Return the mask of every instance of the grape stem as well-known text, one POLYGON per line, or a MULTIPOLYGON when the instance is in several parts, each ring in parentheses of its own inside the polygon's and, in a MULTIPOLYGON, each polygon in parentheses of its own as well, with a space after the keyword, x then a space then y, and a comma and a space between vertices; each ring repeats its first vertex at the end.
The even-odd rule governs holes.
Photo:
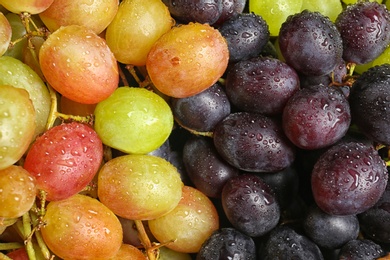
POLYGON ((22 243, 16 242, 10 242, 8 243, 0 243, 0 251, 3 251, 17 249, 22 248, 24 245, 22 243))
POLYGON ((0 260, 13 260, 11 258, 7 256, 0 252, 0 260))
POLYGON ((149 260, 156 260, 158 255, 158 250, 154 249, 153 248, 150 240, 146 232, 143 224, 141 220, 134 220, 139 236, 140 239, 142 244, 145 248, 147 256, 149 260))

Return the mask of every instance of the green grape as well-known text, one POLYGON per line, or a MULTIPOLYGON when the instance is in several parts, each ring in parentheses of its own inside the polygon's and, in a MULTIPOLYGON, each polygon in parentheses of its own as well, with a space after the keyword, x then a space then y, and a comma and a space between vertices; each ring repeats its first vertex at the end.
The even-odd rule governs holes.
POLYGON ((390 49, 388 46, 383 53, 379 56, 372 62, 372 66, 381 65, 386 63, 390 63, 390 49))
POLYGON ((19 60, 23 60, 23 50, 27 45, 27 38, 23 38, 26 34, 27 33, 25 27, 22 22, 20 16, 14 13, 7 13, 6 17, 10 24, 12 29, 12 32, 11 41, 14 41, 19 40, 13 47, 8 49, 4 54, 4 55, 13 57, 19 60))
POLYGON ((305 10, 306 9, 312 11, 317 11, 326 16, 330 18, 330 20, 334 22, 339 14, 342 12, 343 8, 341 3, 340 0, 329 0, 325 1, 321 0, 305 0, 307 1, 303 1, 301 10, 305 10))
POLYGON ((34 137, 44 132, 48 117, 50 112, 51 102, 50 95, 48 90, 45 84, 35 71, 34 71, 28 66, 19 60, 15 58, 7 56, 2 56, 0 59, 0 84, 13 86, 17 88, 25 89, 27 91, 32 102, 35 110, 35 122, 36 124, 34 137))
POLYGON ((158 95, 145 89, 129 87, 119 87, 111 96, 97 104, 94 112, 95 116, 95 129, 102 140, 104 144, 121 151, 132 154, 146 154, 160 147, 168 139, 173 127, 173 117, 171 109, 165 100, 158 95))
MULTIPOLYGON (((342 0, 343 3, 348 5, 352 4, 356 4, 359 0, 342 0)), ((369 0, 369 2, 375 2, 375 1, 379 3, 382 3, 382 0, 369 0)), ((387 0, 386 2, 388 2, 387 0)))
POLYGON ((288 16, 297 13, 301 11, 303 0, 287 0, 289 1, 283 0, 249 0, 249 11, 261 16, 262 16, 267 23, 269 27, 271 37, 272 36, 278 36, 281 25, 285 21, 288 16))
POLYGON ((35 129, 35 113, 33 105, 26 90, 13 87, 14 86, 0 85, 0 169, 4 169, 10 166, 19 160, 27 150, 32 140, 35 129))
POLYGON ((159 157, 148 155, 124 155, 113 159, 105 163, 98 174, 98 196, 101 202, 111 209, 117 215, 123 218, 134 220, 147 220, 159 217, 173 210, 177 205, 181 198, 183 184, 181 180, 180 175, 175 167, 167 161, 159 157))
POLYGON ((159 260, 190 260, 192 259, 190 255, 191 254, 179 252, 173 250, 166 247, 161 247, 160 249, 159 256, 159 260))

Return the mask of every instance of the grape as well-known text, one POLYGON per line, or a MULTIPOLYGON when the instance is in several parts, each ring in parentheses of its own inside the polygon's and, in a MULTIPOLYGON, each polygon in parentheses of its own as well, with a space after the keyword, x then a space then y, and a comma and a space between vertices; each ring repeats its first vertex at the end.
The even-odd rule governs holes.
POLYGON ((288 100, 299 88, 299 78, 295 70, 285 63, 274 58, 266 57, 260 57, 238 62, 232 66, 227 73, 226 82, 226 92, 232 104, 242 111, 255 112, 267 115, 274 115, 281 114, 288 100))
POLYGON ((15 44, 7 50, 4 54, 6 56, 10 56, 15 58, 21 60, 23 59, 22 54, 23 50, 27 45, 27 38, 23 38, 26 34, 26 28, 25 28, 19 15, 10 12, 5 15, 12 28, 12 33, 11 40, 15 44))
POLYGON ((281 27, 278 39, 280 50, 287 63, 298 72, 307 75, 314 75, 318 76, 328 74, 332 72, 338 64, 342 57, 343 50, 341 37, 335 25, 331 22, 329 18, 318 12, 313 12, 306 10, 291 16, 285 21, 281 27))
POLYGON ((280 28, 282 24, 286 20, 289 15, 292 15, 301 11, 301 7, 303 2, 302 0, 286 1, 276 0, 278 1, 272 0, 265 0, 261 1, 255 0, 249 0, 249 11, 259 15, 263 17, 266 21, 269 26, 270 34, 272 36, 278 36, 280 28))
POLYGON ((142 88, 124 87, 120 87, 108 98, 98 103, 94 111, 95 119, 95 129, 104 144, 124 152, 134 154, 145 154, 156 149, 164 143, 168 138, 172 130, 173 124, 173 117, 171 109, 164 99, 155 93, 142 88))
POLYGON ((242 13, 223 23, 218 29, 222 35, 227 40, 229 52, 229 59, 232 63, 242 60, 244 60, 258 56, 268 41, 270 36, 267 24, 261 16, 250 13, 242 13))
POLYGON ((335 23, 341 35, 343 43, 343 56, 344 60, 358 64, 364 64, 372 61, 380 55, 390 43, 390 36, 387 32, 390 26, 390 16, 386 7, 376 2, 360 2, 349 6, 337 17, 337 19, 335 23))
POLYGON ((256 252, 254 240, 251 237, 244 234, 233 228, 222 228, 213 232, 209 238, 204 242, 196 257, 196 260, 203 260, 226 259, 235 259, 256 260, 256 252))
POLYGON ((4 14, 0 12, 0 33, 1 37, 0 44, 0 56, 2 56, 7 50, 11 41, 12 33, 12 28, 9 22, 4 14))
POLYGON ((112 94, 118 85, 119 79, 119 73, 116 59, 104 40, 93 32, 83 26, 75 25, 70 25, 62 27, 51 34, 49 36, 42 46, 39 53, 39 60, 42 71, 48 83, 61 94, 66 97, 80 103, 93 104, 97 103, 105 99, 112 94))
POLYGON ((222 24, 226 21, 234 17, 239 14, 243 13, 247 0, 222 0, 222 10, 221 14, 218 19, 213 25, 213 26, 217 26, 217 27, 222 24))
POLYGON ((351 106, 352 121, 365 135, 376 142, 388 145, 390 144, 390 129, 388 123, 390 119, 390 113, 387 112, 387 107, 389 107, 390 85, 390 64, 382 64, 369 69, 356 79, 351 90, 349 98, 350 108, 351 106))
POLYGON ((21 216, 30 210, 33 205, 35 201, 36 193, 36 187, 35 178, 32 176, 24 169, 20 166, 12 165, 4 169, 0 170, 0 218, 17 218, 21 216))
POLYGON ((303 149, 313 150, 329 146, 335 143, 345 135, 350 125, 351 119, 351 114, 348 102, 344 94, 336 87, 326 87, 322 85, 317 85, 301 89, 292 96, 288 101, 283 112, 283 128, 288 138, 297 146, 303 149))
POLYGON ((223 187, 228 180, 233 177, 239 174, 239 170, 226 163, 219 155, 213 145, 212 140, 208 139, 209 138, 199 136, 190 138, 185 144, 183 150, 183 161, 186 171, 194 186, 206 195, 210 197, 219 198, 221 197, 223 187))
POLYGON ((237 112, 231 114, 221 121, 216 127, 214 131, 213 138, 214 144, 218 152, 227 162, 241 170, 255 172, 274 172, 279 171, 291 165, 295 158, 295 147, 289 141, 283 132, 281 124, 276 118, 267 117, 257 113, 241 112, 237 112))
POLYGON ((40 230, 45 243, 54 254, 63 259, 109 259, 115 256, 122 244, 123 235, 121 226, 119 221, 115 214, 100 202, 93 198, 83 195, 77 194, 66 199, 58 201, 51 201, 46 208, 46 213, 43 219, 45 224, 40 230))
POLYGON ((93 115, 96 107, 96 104, 84 104, 76 102, 67 98, 63 96, 61 96, 60 103, 60 109, 61 113, 70 115, 83 116, 88 116, 93 115))
POLYGON ((219 121, 220 121, 230 114, 231 110, 230 102, 223 87, 217 83, 215 83, 209 88, 195 95, 185 98, 172 98, 171 102, 171 106, 175 121, 185 128, 198 132, 211 132, 219 121))
POLYGON ((28 93, 34 107, 35 113, 35 130, 34 137, 44 132, 49 114, 50 113, 51 101, 49 92, 46 86, 40 77, 28 66, 15 58, 10 57, 6 56, 2 56, 0 59, 0 84, 5 85, 9 85, 26 90, 28 93))
POLYGON ((188 97, 197 94, 213 85, 222 76, 226 69, 228 64, 229 56, 228 46, 226 41, 219 31, 207 24, 195 23, 180 25, 171 29, 157 40, 150 51, 147 58, 146 67, 149 77, 157 89, 165 95, 178 98, 188 97))
POLYGON ((20 159, 28 149, 30 144, 33 140, 36 126, 35 121, 35 113, 33 105, 26 90, 6 85, 0 85, 0 165, 0 170, 9 167, 20 159))
POLYGON ((351 240, 342 247, 339 253, 338 258, 338 259, 343 260, 368 260, 377 259, 380 257, 385 255, 385 253, 381 247, 372 241, 367 239, 353 239, 355 240, 351 240))
POLYGON ((178 0, 163 0, 164 4, 168 5, 169 11, 173 17, 180 21, 184 23, 193 22, 205 23, 212 24, 216 22, 222 14, 223 8, 223 0, 198 0, 194 1, 178 0))
POLYGON ((22 51, 22 57, 21 61, 35 71, 38 76, 44 81, 44 77, 40 67, 39 62, 37 58, 39 55, 39 51, 41 47, 45 40, 44 38, 38 36, 34 36, 29 39, 29 44, 25 46, 24 47, 22 51))
POLYGON ((358 219, 356 215, 348 215, 344 216, 330 215, 324 212, 316 206, 312 206, 308 211, 303 222, 303 226, 305 231, 305 234, 321 248, 333 249, 340 248, 346 243, 351 240, 357 239, 359 232, 359 223, 358 219))
POLYGON ((381 197, 385 190, 388 178, 387 170, 384 162, 373 147, 356 141, 343 141, 332 146, 321 155, 315 164, 312 173, 311 182, 314 198, 317 204, 325 213, 339 215, 359 214, 372 207, 381 197))
POLYGON ((310 259, 323 260, 324 258, 318 246, 313 242, 305 236, 301 235, 291 228, 287 226, 279 226, 270 232, 269 237, 265 242, 263 246, 260 251, 260 259, 264 260, 279 259, 310 259))
POLYGON ((208 197, 198 190, 190 186, 184 186, 182 190, 182 197, 179 203, 172 211, 165 215, 155 219, 148 221, 150 230, 156 239, 160 242, 165 242, 174 241, 165 246, 178 252, 189 253, 197 253, 204 242, 213 232, 219 228, 219 218, 215 207, 208 197))
POLYGON ((124 155, 113 159, 105 163, 98 173, 98 196, 101 202, 111 209, 114 213, 121 217, 133 220, 145 220, 154 219, 170 212, 176 207, 181 198, 183 184, 175 167, 165 160, 161 158, 149 155, 124 155))
POLYGON ((159 256, 158 260, 190 260, 192 259, 190 254, 186 253, 178 252, 170 249, 166 247, 161 247, 159 250, 159 256))
POLYGON ((99 0, 94 0, 92 5, 89 1, 63 0, 56 0, 43 12, 39 13, 39 17, 48 29, 53 32, 62 26, 73 25, 82 25, 98 34, 100 34, 109 24, 113 19, 118 9, 119 0, 111 0, 107 1, 99 0))
POLYGON ((167 7, 163 4, 161 0, 126 0, 121 2, 118 11, 113 20, 107 28, 105 37, 108 45, 113 52, 118 61, 127 64, 142 66, 146 64, 147 56, 153 44, 174 25, 174 21, 170 15, 167 7))
POLYGON ((280 208, 274 193, 271 189, 259 176, 252 174, 243 174, 227 180, 222 192, 222 203, 223 209, 229 221, 236 229, 249 236, 254 237, 258 237, 263 235, 275 228, 279 221, 280 217, 280 208))
POLYGON ((1 5, 13 13, 17 13, 17 14, 25 12, 32 14, 37 14, 42 12, 48 8, 54 1, 55 0, 15 0, 11 1, 5 0, 0 0, 0 5, 1 5))
POLYGON ((117 253, 114 257, 108 259, 111 260, 146 260, 146 257, 142 251, 136 247, 132 245, 126 244, 122 244, 117 253))
POLYGON ((38 188, 47 192, 46 199, 49 201, 65 199, 79 192, 87 186, 92 180, 94 176, 98 171, 103 157, 103 148, 102 143, 97 134, 91 127, 81 123, 74 122, 61 124, 54 127, 45 132, 42 136, 38 137, 32 145, 26 156, 24 164, 24 168, 30 172, 36 179, 38 188))
POLYGON ((306 9, 311 11, 315 11, 319 12, 325 16, 329 17, 332 22, 334 22, 339 14, 343 11, 343 7, 340 0, 328 0, 325 2, 321 0, 307 0, 302 2, 302 5, 301 10, 305 10, 306 9))

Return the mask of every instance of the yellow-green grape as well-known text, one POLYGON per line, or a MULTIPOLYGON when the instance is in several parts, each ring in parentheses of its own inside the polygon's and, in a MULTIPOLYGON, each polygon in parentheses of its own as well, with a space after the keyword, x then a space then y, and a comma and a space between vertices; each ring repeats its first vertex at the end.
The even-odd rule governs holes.
MULTIPOLYGON (((348 5, 357 3, 359 0, 342 0, 343 3, 348 5)), ((384 1, 380 0, 369 0, 369 2, 376 2, 381 3, 384 1)))
POLYGON ((2 56, 7 50, 11 41, 12 33, 12 28, 9 22, 3 13, 0 12, 0 56, 2 56))
POLYGON ((269 27, 271 37, 272 36, 278 36, 281 25, 285 21, 288 16, 297 13, 301 11, 303 0, 292 0, 288 1, 284 0, 249 0, 249 11, 262 16, 267 23, 269 27))
POLYGON ((312 11, 317 11, 330 18, 330 20, 334 22, 339 14, 342 12, 343 8, 341 3, 340 0, 329 0, 325 1, 321 0, 307 0, 302 2, 302 10, 306 9, 312 11))
POLYGON ((390 63, 390 49, 388 46, 383 53, 372 62, 372 66, 381 65, 386 63, 390 63))
POLYGON ((190 255, 191 254, 179 252, 173 250, 166 247, 161 247, 159 253, 159 260, 190 260, 192 259, 190 255))

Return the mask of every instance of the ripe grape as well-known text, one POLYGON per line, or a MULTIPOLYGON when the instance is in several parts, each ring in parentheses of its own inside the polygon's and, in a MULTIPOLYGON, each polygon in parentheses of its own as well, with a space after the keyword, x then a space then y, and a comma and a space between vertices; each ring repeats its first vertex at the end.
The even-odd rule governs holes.
POLYGON ((141 250, 134 246, 129 244, 122 244, 115 256, 111 258, 108 259, 111 260, 147 260, 146 256, 144 254, 141 250))
POLYGON ((178 98, 188 97, 199 93, 212 86, 222 76, 226 69, 228 64, 229 56, 228 46, 226 41, 219 31, 207 24, 195 23, 180 25, 171 29, 157 40, 150 51, 147 58, 146 67, 149 77, 157 89, 165 95, 178 98))
POLYGON ((203 260, 226 259, 235 259, 256 260, 256 249, 254 241, 250 236, 248 236, 233 228, 222 228, 213 232, 209 238, 204 242, 196 257, 196 260, 203 260))
POLYGON ((274 115, 281 114, 288 100, 299 88, 299 78, 295 70, 285 63, 277 59, 268 57, 260 57, 238 62, 231 66, 227 73, 226 80, 226 92, 232 104, 242 111, 255 112, 267 115, 274 115))
POLYGON ((4 0, 0 0, 0 5, 1 5, 13 13, 19 14, 25 12, 29 13, 30 14, 38 14, 42 12, 48 8, 54 1, 55 0, 16 0, 12 1, 4 0))
POLYGON ((367 260, 378 259, 383 256, 385 256, 385 252, 381 247, 381 246, 368 239, 353 239, 355 240, 351 240, 342 247, 339 252, 338 259, 343 260, 357 260, 355 259, 363 260, 367 260))
POLYGON ((35 130, 34 137, 43 133, 45 130, 46 125, 49 114, 50 113, 51 101, 49 92, 45 84, 39 76, 28 66, 19 60, 15 58, 6 56, 2 56, 0 59, 0 84, 4 85, 8 85, 23 89, 27 91, 34 107, 35 113, 35 130))
POLYGON ((220 198, 223 187, 229 179, 239 174, 239 170, 229 164, 221 158, 213 145, 212 140, 206 137, 193 137, 187 140, 183 148, 183 162, 188 175, 195 187, 209 197, 220 198))
POLYGON ((48 29, 53 32, 62 26, 73 25, 82 25, 98 34, 100 34, 111 22, 117 12, 118 8, 119 0, 111 0, 107 1, 99 0, 94 0, 92 4, 90 1, 68 0, 56 0, 43 12, 39 13, 39 17, 48 29))
POLYGON ((268 25, 261 16, 250 13, 242 13, 230 19, 222 24, 218 29, 222 35, 227 40, 229 52, 229 61, 233 63, 242 60, 246 60, 258 56, 269 40, 269 34, 268 25))
POLYGON ((167 6, 164 5, 161 0, 126 0, 121 2, 118 11, 113 20, 107 28, 105 36, 108 45, 118 61, 125 64, 129 64, 141 66, 145 65, 147 56, 152 46, 156 41, 160 37, 169 30, 173 26, 174 22, 168 10, 167 6))
POLYGON ((194 22, 213 24, 218 20, 222 13, 223 9, 223 5, 222 0, 198 0, 194 1, 178 0, 163 0, 164 4, 168 6, 169 10, 173 17, 183 23, 194 22))
POLYGON ((358 64, 364 64, 372 61, 380 55, 390 43, 390 35, 388 31, 390 28, 390 16, 386 6, 375 2, 360 2, 349 6, 337 17, 337 19, 335 23, 341 35, 343 44, 343 56, 344 60, 358 64))
POLYGON ((342 215, 346 215, 362 213, 373 206, 380 198, 385 190, 388 178, 386 166, 383 160, 372 146, 354 141, 341 141, 328 149, 320 156, 314 166, 311 177, 311 182, 314 198, 318 206, 325 212, 329 214, 342 215))
POLYGON ((121 217, 133 220, 145 220, 154 219, 166 214, 173 210, 177 205, 181 198, 183 184, 175 167, 167 161, 159 157, 148 155, 123 155, 110 160, 103 165, 98 174, 98 196, 101 202, 111 209, 114 213, 121 217))
POLYGON ((0 218, 17 218, 21 216, 30 210, 35 200, 37 188, 36 187, 35 178, 29 174, 29 172, 24 169, 20 166, 12 165, 4 169, 0 170, 0 218))
POLYGON ((341 36, 336 27, 329 18, 318 12, 313 12, 305 10, 291 16, 282 24, 278 39, 280 50, 287 63, 300 73, 310 75, 315 75, 319 76, 331 73, 338 64, 342 57, 343 51, 342 40, 341 36))
POLYGON ((182 190, 182 196, 178 205, 170 212, 158 218, 148 221, 148 223, 150 230, 154 236, 160 243, 172 241, 165 246, 178 252, 189 253, 197 253, 204 242, 213 232, 219 228, 219 218, 215 207, 208 197, 198 190, 190 186, 184 186, 182 190))
POLYGON ((26 90, 6 85, 0 85, 0 126, 1 124, 0 133, 0 169, 4 169, 10 166, 16 162, 22 157, 29 147, 30 144, 33 140, 36 126, 35 121, 35 111, 32 103, 26 90))
POLYGON ((209 88, 195 95, 184 98, 171 98, 171 106, 175 121, 187 129, 199 132, 212 132, 216 124, 230 114, 231 110, 230 102, 223 87, 220 84, 216 83, 209 88))
POLYGON ((313 150, 329 146, 335 143, 345 135, 349 128, 351 120, 351 114, 348 102, 344 94, 336 87, 328 87, 320 85, 313 86, 301 89, 294 94, 288 101, 283 112, 283 128, 288 138, 297 146, 303 149, 313 150))
POLYGON ((250 174, 243 174, 227 180, 222 192, 222 204, 224 213, 230 222, 236 229, 249 236, 254 237, 258 237, 263 235, 275 228, 279 221, 280 217, 280 208, 274 193, 268 185, 258 175, 250 174))
POLYGON ((390 145, 390 126, 389 128, 390 113, 388 113, 388 108, 390 105, 390 64, 382 64, 369 69, 358 77, 354 83, 350 93, 349 99, 350 107, 351 107, 352 121, 359 129, 363 133, 372 140, 381 144, 390 145))
POLYGON ((46 199, 49 201, 65 199, 79 192, 83 189, 90 183, 100 167, 103 155, 103 148, 102 143, 97 134, 91 127, 81 123, 74 122, 72 123, 64 123, 51 128, 35 140, 27 154, 24 164, 24 168, 30 172, 36 179, 38 188, 47 192, 46 199))
POLYGON ((222 10, 221 14, 218 19, 218 20, 212 25, 217 27, 219 26, 226 21, 234 17, 239 14, 243 13, 247 1, 245 0, 222 0, 222 10))
POLYGON ((120 87, 108 98, 98 103, 94 111, 95 119, 94 127, 99 136, 106 145, 126 153, 137 154, 145 154, 154 150, 161 146, 168 138, 173 128, 173 117, 171 109, 165 100, 155 93, 145 89, 129 87, 120 87))
POLYGON ((255 172, 272 172, 279 171, 291 165, 295 158, 295 148, 290 142, 284 134, 281 124, 276 118, 267 117, 258 113, 242 112, 237 112, 231 114, 217 124, 213 133, 213 138, 214 144, 218 152, 227 162, 241 170, 255 172))
POLYGON ((66 97, 80 103, 93 104, 97 103, 105 99, 112 94, 117 87, 119 80, 119 73, 116 59, 104 40, 92 31, 83 26, 75 25, 70 25, 61 27, 51 34, 43 44, 39 53, 39 60, 42 71, 48 83, 61 94, 66 97))
POLYGON ((58 201, 52 201, 47 205, 45 215, 43 219, 45 224, 40 230, 45 243, 54 254, 63 259, 97 259, 105 260, 115 256, 122 245, 123 234, 120 222, 113 212, 96 199, 83 195, 77 194, 66 199, 58 201))
POLYGON ((0 56, 2 56, 7 50, 11 41, 12 35, 12 28, 9 22, 4 14, 0 12, 0 56))

